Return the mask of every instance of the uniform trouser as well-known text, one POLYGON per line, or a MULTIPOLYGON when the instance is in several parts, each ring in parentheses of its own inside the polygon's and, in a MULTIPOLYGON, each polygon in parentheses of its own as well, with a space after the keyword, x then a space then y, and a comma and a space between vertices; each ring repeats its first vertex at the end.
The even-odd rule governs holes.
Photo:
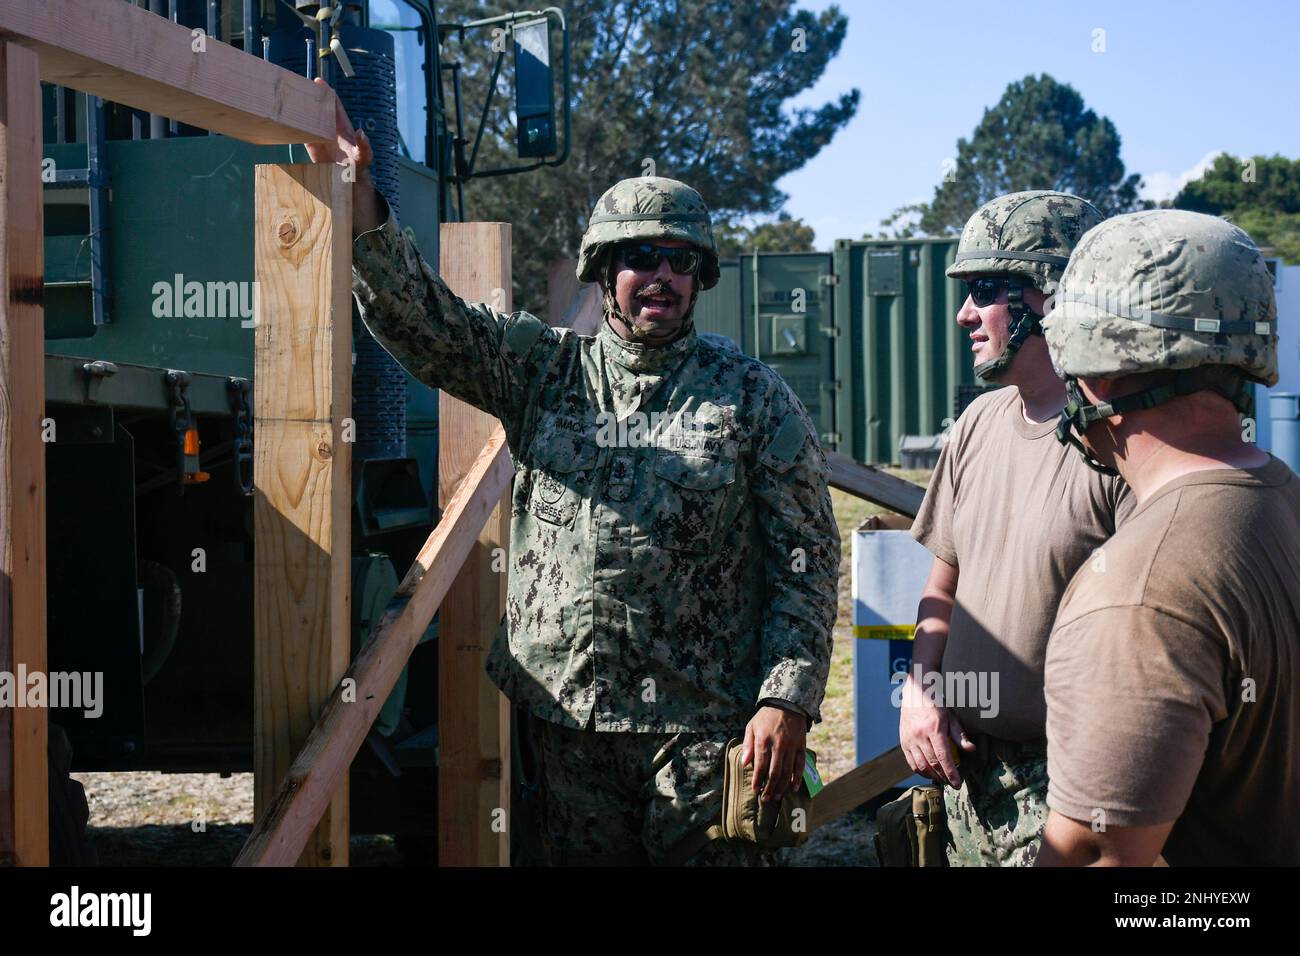
POLYGON ((1046 800, 1048 780, 1045 740, 1028 742, 1011 742, 976 733, 972 737, 977 749, 970 753, 962 751, 959 767, 963 786, 957 790, 945 786, 944 793, 949 835, 947 855, 950 866, 1031 866, 1037 854, 1048 815, 1046 800))
MULTIPOLYGON (((538 764, 542 841, 550 865, 662 865, 667 854, 686 836, 719 820, 720 815, 725 746, 732 737, 743 737, 744 731, 722 734, 599 732, 564 727, 532 716, 527 720, 538 764)), ((752 844, 715 840, 687 861, 687 866, 774 866, 775 855, 752 844)))

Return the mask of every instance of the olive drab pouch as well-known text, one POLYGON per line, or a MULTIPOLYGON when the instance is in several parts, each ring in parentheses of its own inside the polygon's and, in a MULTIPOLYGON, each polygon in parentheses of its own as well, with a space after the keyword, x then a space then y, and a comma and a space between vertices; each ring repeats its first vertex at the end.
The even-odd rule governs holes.
MULTIPOLYGON (((744 748, 742 740, 736 738, 729 741, 725 757, 721 826, 721 838, 751 842, 768 849, 799 846, 807 841, 813 798, 806 784, 795 791, 788 790, 779 802, 762 802, 761 793, 754 793, 752 786, 752 768, 748 769, 741 763, 744 748)), ((807 752, 815 762, 815 753, 807 752)))
POLYGON ((747 768, 742 762, 743 740, 735 737, 728 742, 724 758, 724 774, 720 821, 707 828, 698 830, 673 848, 665 863, 679 866, 710 842, 719 839, 752 843, 769 850, 800 846, 808 840, 814 794, 823 786, 815 768, 816 753, 808 749, 802 785, 797 791, 787 790, 780 802, 762 802, 760 793, 754 793, 752 787, 752 764, 747 768))
POLYGON ((877 831, 874 840, 879 864, 883 867, 946 867, 947 821, 942 787, 937 785, 911 787, 897 799, 881 807, 876 814, 877 831))

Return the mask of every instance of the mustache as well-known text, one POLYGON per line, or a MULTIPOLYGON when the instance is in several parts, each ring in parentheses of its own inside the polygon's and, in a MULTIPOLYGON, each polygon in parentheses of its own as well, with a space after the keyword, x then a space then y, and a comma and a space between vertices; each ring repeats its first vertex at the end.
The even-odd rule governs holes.
POLYGON ((679 301, 680 297, 666 280, 658 279, 636 290, 635 296, 638 298, 652 296, 662 296, 667 298, 675 304, 679 301))

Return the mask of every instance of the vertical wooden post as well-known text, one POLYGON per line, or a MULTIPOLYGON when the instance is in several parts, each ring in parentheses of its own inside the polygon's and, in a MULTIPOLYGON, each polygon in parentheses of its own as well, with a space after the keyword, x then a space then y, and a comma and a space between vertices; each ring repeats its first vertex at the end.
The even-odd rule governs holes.
MULTIPOLYGON (((45 451, 42 439, 42 412, 44 407, 43 244, 43 200, 41 180, 41 116, 38 55, 0 39, 0 275, 4 283, 0 301, 0 670, 16 675, 21 665, 28 672, 46 672, 45 491, 45 451)), ((47 711, 43 708, 0 707, 0 864, 48 865, 47 711)))
MULTIPOLYGON (((439 636, 439 861, 441 865, 509 865, 510 704, 485 675, 483 663, 504 613, 506 588, 505 557, 509 541, 510 493, 499 501, 441 606, 439 636)), ((467 301, 484 301, 506 312, 511 310, 511 229, 508 223, 455 223, 440 226, 440 274, 452 291, 467 301)), ((497 420, 442 392, 440 396, 439 451, 439 501, 443 508, 483 447, 497 420)))
MULTIPOLYGON (((351 411, 351 188, 335 165, 257 165, 255 185, 255 273, 258 289, 255 365, 255 759, 255 815, 262 818, 325 704, 350 663, 350 437, 343 432, 351 411)), ((348 794, 345 780, 305 848, 299 865, 347 865, 348 856, 348 794)))

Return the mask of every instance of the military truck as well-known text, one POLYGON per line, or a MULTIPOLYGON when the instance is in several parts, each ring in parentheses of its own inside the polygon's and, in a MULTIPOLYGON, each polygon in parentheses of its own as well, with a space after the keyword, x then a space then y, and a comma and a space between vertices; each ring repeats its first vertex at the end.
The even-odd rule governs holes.
MULTIPOLYGON (((253 762, 253 448, 258 439, 252 401, 256 290, 253 280, 254 165, 308 160, 303 146, 255 146, 48 84, 43 92, 48 550, 48 667, 51 672, 103 673, 101 714, 68 707, 51 711, 52 838, 55 863, 85 863, 85 795, 68 770, 249 771, 253 762)), ((562 13, 554 8, 458 24, 441 24, 429 0, 144 0, 152 11, 190 27, 196 43, 222 41, 295 72, 324 76, 376 150, 372 176, 429 262, 438 263, 438 224, 461 219, 464 183, 477 176, 519 174, 564 161, 568 148, 568 42, 562 13), (464 119, 510 103, 462 104, 461 59, 472 52, 513 78, 517 164, 481 169, 476 129, 464 119)), ((363 329, 354 308, 352 579, 352 642, 358 651, 437 518, 437 395, 405 373, 363 329)), ((352 769, 352 832, 396 833, 403 846, 429 846, 436 819, 437 688, 435 620, 385 705, 352 769)))

